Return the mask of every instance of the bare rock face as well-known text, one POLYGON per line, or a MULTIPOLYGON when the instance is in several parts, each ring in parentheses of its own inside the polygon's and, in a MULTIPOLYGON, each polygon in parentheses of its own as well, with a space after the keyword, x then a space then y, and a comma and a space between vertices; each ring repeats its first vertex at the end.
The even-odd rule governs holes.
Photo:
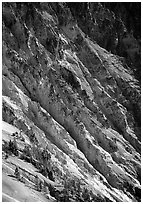
MULTIPOLYGON (((111 24, 111 20, 115 21, 114 12, 109 10, 104 13, 103 5, 96 3, 87 4, 82 2, 81 10, 77 16, 77 11, 71 3, 3 3, 3 91, 3 115, 4 127, 9 123, 11 128, 16 128, 22 132, 23 140, 17 139, 19 154, 19 161, 25 160, 31 163, 31 171, 28 175, 27 179, 37 186, 35 190, 44 189, 44 195, 48 201, 128 201, 140 201, 141 197, 141 138, 140 129, 141 101, 140 84, 126 64, 119 56, 107 51, 98 44, 100 35, 99 22, 89 26, 96 31, 97 42, 93 41, 90 35, 84 33, 84 29, 82 24, 79 20, 80 14, 87 22, 91 23, 94 12, 95 14, 94 18, 101 16, 110 19, 107 23, 111 24), (33 168, 37 169, 38 173, 39 181, 30 181, 31 175, 35 176, 33 168), (88 9, 87 16, 82 16, 83 9, 88 9), (27 156, 22 156, 28 151, 27 156)), ((12 138, 4 128, 4 129, 3 140, 5 143, 12 138)), ((134 55, 132 51, 128 49, 128 54, 133 62, 134 60, 134 55)), ((8 158, 17 166, 17 154, 15 159, 8 158)), ((123 41, 125 48, 128 42, 124 39, 123 41)), ((18 163, 24 173, 22 163, 18 163)), ((77 5, 81 3, 74 3, 77 5)))

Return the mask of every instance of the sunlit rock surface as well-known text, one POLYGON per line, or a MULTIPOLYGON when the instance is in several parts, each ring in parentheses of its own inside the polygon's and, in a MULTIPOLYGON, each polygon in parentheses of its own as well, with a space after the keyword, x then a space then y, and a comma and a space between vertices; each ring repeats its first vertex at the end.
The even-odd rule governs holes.
MULTIPOLYGON (((44 201, 120 201, 124 202, 135 201, 140 201, 141 188, 140 184, 141 180, 141 142, 140 125, 141 103, 140 85, 130 68, 126 64, 126 58, 122 58, 109 52, 98 45, 99 39, 92 41, 92 37, 85 32, 82 26, 73 11, 72 5, 64 3, 3 3, 3 22, 2 26, 3 36, 3 61, 2 78, 3 82, 2 89, 2 99, 3 107, 2 111, 3 123, 3 155, 6 155, 5 144, 14 139, 11 134, 22 129, 23 140, 16 139, 19 155, 12 154, 7 157, 3 156, 3 201, 9 201, 44 201), (19 185, 28 193, 24 197, 15 193, 11 193, 10 187, 6 187, 6 180, 9 184, 14 182, 15 189, 19 185), (19 183, 14 176, 13 181, 9 175, 14 175, 15 166, 19 167, 24 180, 19 183), (32 160, 28 161, 21 155, 27 154, 25 148, 26 144, 29 147, 32 160), (51 155, 48 160, 44 160, 42 154, 43 148, 51 155), (43 185, 40 190, 36 188, 36 174, 43 185), (39 197, 29 195, 27 189, 31 187, 34 194, 38 191, 39 197), (48 172, 53 172, 47 175, 41 171, 40 165, 44 168, 48 168, 48 172), (71 184, 68 187, 68 180, 71 184), (34 134, 33 138, 30 137, 34 134)), ((108 14, 105 8, 107 17, 112 18, 114 13, 108 9, 108 14)), ((94 3, 92 8, 89 13, 93 17, 92 9, 97 5, 102 7, 99 3, 94 3)), ((134 56, 130 50, 127 50, 132 62, 134 56)), ((95 16, 99 16, 102 12, 97 10, 95 16)), ((128 43, 124 38, 123 41, 126 47, 128 43)), ((96 31, 96 38, 99 34, 98 28, 96 31)), ((88 16, 86 20, 88 23, 88 16)))

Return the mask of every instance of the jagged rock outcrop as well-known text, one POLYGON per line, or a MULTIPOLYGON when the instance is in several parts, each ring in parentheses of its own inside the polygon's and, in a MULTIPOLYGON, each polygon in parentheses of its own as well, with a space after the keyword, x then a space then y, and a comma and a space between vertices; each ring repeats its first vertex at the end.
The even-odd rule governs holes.
POLYGON ((141 68, 140 70, 141 64, 141 24, 141 17, 140 19, 141 11, 141 3, 129 2, 124 3, 120 2, 116 2, 112 3, 108 2, 98 3, 94 4, 90 2, 82 3, 84 2, 76 3, 72 3, 72 2, 66 5, 70 8, 72 14, 76 18, 78 23, 82 29, 92 40, 97 42, 101 46, 115 54, 120 55, 122 60, 126 62, 131 68, 138 80, 141 80, 141 68))
MULTIPOLYGON (((104 13, 103 6, 97 3, 91 3, 90 5, 86 3, 3 3, 3 91, 3 120, 22 130, 31 146, 36 145, 36 148, 47 148, 51 155, 52 166, 56 169, 53 174, 56 180, 62 184, 65 178, 81 179, 83 183, 96 197, 94 201, 136 201, 140 201, 141 163, 141 140, 140 129, 141 101, 140 84, 131 71, 118 55, 114 55, 98 45, 101 40, 98 36, 100 36, 99 19, 101 13, 106 20, 106 15, 115 21, 116 19, 113 12, 109 10, 104 13), (85 32, 82 22, 79 21, 80 15, 87 22, 91 23, 90 26, 95 31, 95 38, 93 39, 90 32, 85 32), (77 17, 78 8, 72 6, 83 5, 77 17), (93 20, 93 10, 96 10, 94 19, 97 19, 97 25, 93 20), (90 12, 83 16, 84 9, 88 9, 90 12), (31 134, 35 136, 31 141, 31 134), (99 12, 99 5, 101 8, 99 12)), ((58 199, 54 190, 53 196, 58 199)), ((109 19, 109 25, 113 26, 109 19)), ((103 45, 106 49, 108 46, 103 45)), ((39 158, 39 162, 43 161, 39 158)), ((75 197, 73 201, 77 201, 75 197)))

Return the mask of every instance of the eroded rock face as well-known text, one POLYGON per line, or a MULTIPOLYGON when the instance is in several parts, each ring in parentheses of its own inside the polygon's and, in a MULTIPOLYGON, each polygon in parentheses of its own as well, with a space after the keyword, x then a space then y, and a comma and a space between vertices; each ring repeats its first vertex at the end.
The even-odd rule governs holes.
POLYGON ((141 71, 140 67, 141 67, 140 61, 141 51, 141 34, 140 36, 141 30, 141 20, 140 16, 141 12, 141 4, 139 3, 130 2, 125 4, 119 3, 108 3, 110 2, 104 3, 98 3, 94 4, 89 2, 85 3, 81 2, 82 3, 72 3, 72 2, 66 5, 70 8, 73 15, 77 20, 79 24, 82 29, 92 40, 97 42, 101 46, 113 53, 121 56, 122 61, 126 61, 126 62, 131 68, 138 80, 141 80, 140 75, 141 77, 141 71))
MULTIPOLYGON (((141 172, 140 155, 141 151, 140 124, 140 88, 139 83, 131 73, 126 68, 126 64, 121 61, 120 57, 114 55, 110 53, 91 40, 82 30, 82 26, 73 20, 71 4, 67 5, 63 3, 3 3, 3 120, 16 126, 27 134, 31 127, 37 139, 37 141, 42 147, 46 146, 51 153, 53 165, 57 167, 59 172, 56 176, 61 184, 65 176, 58 176, 61 174, 70 178, 74 175, 76 178, 80 179, 96 194, 113 201, 129 201, 140 200, 140 178, 141 172), (66 23, 62 22, 67 19, 66 23)), ((114 18, 114 12, 106 12, 107 17, 114 18)), ((95 3, 91 10, 98 9, 99 4, 95 3)), ((90 22, 92 15, 84 18, 90 22)), ((87 3, 82 3, 86 7, 87 3)), ((78 15, 82 15, 82 11, 78 15)))

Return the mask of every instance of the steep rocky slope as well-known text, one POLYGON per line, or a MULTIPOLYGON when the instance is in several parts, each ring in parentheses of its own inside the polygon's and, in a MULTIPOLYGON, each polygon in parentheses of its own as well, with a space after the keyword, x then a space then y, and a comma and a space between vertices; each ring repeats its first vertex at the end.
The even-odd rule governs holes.
MULTIPOLYGON (((107 9, 97 2, 90 5, 85 3, 81 4, 88 8, 87 16, 83 16, 83 11, 78 13, 77 3, 3 3, 3 54, 3 63, 2 76, 3 84, 2 89, 3 109, 2 108, 3 125, 3 200, 15 199, 21 201, 54 201, 140 201, 141 197, 141 145, 140 122, 141 109, 140 92, 140 85, 131 68, 127 66, 126 60, 112 52, 108 52, 105 45, 100 44, 101 39, 99 25, 103 25, 99 21, 96 25, 89 25, 95 32, 95 38, 85 31, 82 22, 81 16, 90 24, 94 13, 97 20, 101 19, 100 13, 104 19, 106 15, 112 18, 114 14, 112 10, 107 9), (39 200, 37 196, 31 197, 27 195, 18 198, 16 194, 10 194, 6 187, 6 180, 11 183, 18 182, 15 186, 22 185, 22 188, 29 188, 33 189, 33 193, 39 195, 39 200), (15 167, 19 168, 23 179, 19 181, 13 176, 15 167), (21 136, 16 138, 10 134, 20 130, 22 131, 21 136), (15 144, 15 148, 10 148, 11 140, 15 144), (41 183, 38 186, 36 178, 41 183)), ((112 27, 112 22, 108 22, 112 27)))

